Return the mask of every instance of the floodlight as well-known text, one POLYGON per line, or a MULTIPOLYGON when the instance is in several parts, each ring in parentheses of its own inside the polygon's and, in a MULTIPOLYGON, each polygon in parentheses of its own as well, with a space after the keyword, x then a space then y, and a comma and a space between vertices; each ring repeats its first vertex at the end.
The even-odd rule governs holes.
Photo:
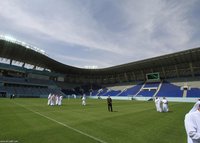
POLYGON ((0 39, 8 41, 14 43, 21 45, 29 49, 31 49, 42 54, 47 55, 45 51, 40 49, 36 47, 26 43, 18 40, 11 36, 5 35, 0 35, 0 39))

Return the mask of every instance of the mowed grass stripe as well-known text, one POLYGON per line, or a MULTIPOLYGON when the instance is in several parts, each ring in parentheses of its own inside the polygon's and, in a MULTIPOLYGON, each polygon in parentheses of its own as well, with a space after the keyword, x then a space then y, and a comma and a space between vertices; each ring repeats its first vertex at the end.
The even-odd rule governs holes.
MULTIPOLYGON (((109 143, 135 143, 157 143, 155 142, 169 143, 186 142, 186 136, 183 122, 185 114, 188 112, 193 105, 193 103, 172 103, 171 101, 169 105, 171 112, 167 113, 157 113, 155 110, 155 106, 153 102, 127 101, 123 101, 113 100, 113 107, 115 112, 111 113, 107 111, 106 100, 87 100, 88 105, 84 107, 81 104, 81 99, 71 100, 64 99, 63 106, 59 107, 56 106, 54 107, 47 106, 47 99, 17 99, 16 101, 12 101, 23 105, 24 106, 43 115, 47 116, 55 120, 91 135, 109 143)), ((59 142, 67 142, 63 139, 72 138, 77 138, 77 134, 73 132, 69 132, 66 127, 58 125, 52 125, 52 121, 48 120, 48 126, 51 126, 51 129, 44 130, 42 131, 48 132, 52 131, 55 135, 60 129, 64 131, 59 134, 61 138, 59 142)), ((15 106, 16 110, 15 112, 26 117, 31 115, 27 110, 25 113, 23 108, 20 112, 19 106, 15 106)), ((78 136, 82 142, 94 142, 96 141, 87 138, 81 137, 83 136, 78 136)), ((47 119, 40 116, 37 119, 36 117, 33 123, 37 121, 39 122, 47 119)), ((43 142, 49 142, 46 134, 43 142)), ((71 139, 69 143, 75 143, 79 141, 71 139)), ((37 132, 35 132, 35 136, 38 137, 37 132)), ((39 115, 34 113, 34 117, 39 115)), ((7 115, 3 112, 5 117, 7 115)), ((32 137, 29 135, 30 139, 32 137)), ((37 131, 40 132, 39 129, 37 131)))
POLYGON ((81 134, 90 138, 98 142, 102 143, 106 143, 106 142, 100 139, 88 134, 84 132, 74 128, 68 125, 56 120, 52 118, 42 114, 38 112, 28 108, 19 103, 13 102, 16 104, 34 113, 49 120, 54 122, 67 128, 81 134))
MULTIPOLYGON (((24 99, 17 99, 13 101, 8 99, 3 99, 3 101, 0 97, 0 116, 2 112, 3 113, 5 114, 0 118, 0 131, 1 129, 0 137, 0 141, 18 141, 18 143, 36 143, 40 142, 45 143, 69 143, 84 142, 89 143, 100 142, 85 136, 58 124, 47 119, 37 115, 22 107, 15 104, 13 103, 16 102, 24 101, 24 99), (5 106, 7 108, 4 108, 4 104, 5 106)), ((30 99, 27 101, 36 101, 30 99)))

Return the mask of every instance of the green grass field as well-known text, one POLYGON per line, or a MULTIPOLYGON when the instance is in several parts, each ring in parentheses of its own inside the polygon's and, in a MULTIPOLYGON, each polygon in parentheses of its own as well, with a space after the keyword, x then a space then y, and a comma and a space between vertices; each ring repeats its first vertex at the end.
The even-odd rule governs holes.
POLYGON ((180 103, 170 102, 169 107, 171 112, 165 113, 160 113, 156 112, 154 102, 128 101, 123 101, 113 100, 113 106, 114 112, 108 112, 106 102, 105 100, 97 100, 87 99, 87 106, 81 106, 81 99, 63 99, 63 106, 47 106, 47 99, 12 99, 14 100, 0 98, 0 142, 36 143, 93 143, 97 142, 116 143, 186 143, 186 135, 184 125, 184 116, 192 107, 194 103, 180 103))

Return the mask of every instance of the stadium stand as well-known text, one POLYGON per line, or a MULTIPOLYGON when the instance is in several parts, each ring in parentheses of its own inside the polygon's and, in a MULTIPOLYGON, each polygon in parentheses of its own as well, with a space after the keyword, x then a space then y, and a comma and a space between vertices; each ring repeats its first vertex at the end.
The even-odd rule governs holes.
MULTIPOLYGON (((107 89, 107 88, 103 90, 99 89, 101 91, 100 94, 98 94, 97 90, 94 91, 92 95, 95 96, 109 96, 107 95, 114 96, 127 96, 146 97, 152 97, 156 96, 161 97, 183 97, 183 93, 184 89, 182 89, 183 83, 179 82, 173 83, 167 82, 169 81, 166 81, 162 82, 158 82, 142 83, 135 85, 126 89, 127 88, 120 90, 111 90, 107 89), (160 85, 160 89, 159 87, 160 85)), ((198 88, 191 88, 187 90, 186 98, 187 97, 200 97, 200 89, 198 88)), ((191 85, 192 82, 183 82, 191 85)), ((122 88, 127 87, 123 85, 122 88)), ((199 82, 195 82, 196 85, 199 82)), ((119 86, 118 88, 120 88, 119 86)))
POLYGON ((195 97, 199 98, 200 96, 200 88, 191 88, 191 89, 187 91, 187 97, 195 97))
POLYGON ((116 90, 109 90, 109 91, 102 95, 105 96, 109 96, 107 95, 111 96, 115 96, 117 95, 122 91, 118 90, 114 91, 116 90))
POLYGON ((154 89, 149 89, 151 90, 145 89, 144 89, 138 93, 137 96, 142 97, 152 97, 156 92, 156 90, 154 89))
POLYGON ((147 97, 164 96, 172 98, 176 98, 181 100, 184 98, 188 99, 191 98, 200 98, 200 48, 196 48, 161 56, 125 64, 101 69, 84 69, 65 65, 49 57, 38 49, 34 50, 34 47, 24 45, 19 42, 8 41, 1 36, 0 39, 0 97, 7 97, 11 94, 15 94, 19 97, 47 97, 49 93, 60 94, 64 96, 69 95, 79 95, 86 94, 87 96, 96 97, 101 96, 105 97, 109 95, 118 98, 130 99, 127 97, 147 97), (159 76, 159 80, 155 81, 148 81, 147 76, 158 72, 159 76))
POLYGON ((9 77, 1 76, 0 79, 1 87, 0 85, 0 89, 3 93, 4 92, 9 96, 14 94, 17 97, 47 97, 49 93, 63 95, 65 94, 61 92, 60 88, 56 86, 56 85, 53 81, 49 80, 37 79, 30 78, 26 78, 20 77, 22 78, 16 77, 9 77))
POLYGON ((126 89, 117 96, 131 96, 136 95, 141 88, 143 84, 138 84, 134 86, 127 89, 126 89))
POLYGON ((157 94, 158 97, 182 97, 183 95, 183 89, 182 91, 180 86, 177 86, 175 85, 165 81, 166 82, 163 82, 161 87, 158 93, 157 94))

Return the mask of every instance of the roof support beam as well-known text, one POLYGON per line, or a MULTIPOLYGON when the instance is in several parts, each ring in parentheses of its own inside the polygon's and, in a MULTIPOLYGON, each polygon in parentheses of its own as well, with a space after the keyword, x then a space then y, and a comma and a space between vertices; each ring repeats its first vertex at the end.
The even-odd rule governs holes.
POLYGON ((193 66, 191 61, 189 64, 189 65, 191 72, 192 77, 194 77, 194 71, 193 66))
POLYGON ((166 75, 164 67, 162 67, 162 71, 165 79, 166 79, 166 75))
POLYGON ((124 76, 125 80, 128 81, 128 78, 126 73, 125 71, 124 76))
POLYGON ((177 77, 179 77, 179 73, 178 70, 177 65, 175 65, 175 69, 177 77))
POLYGON ((134 72, 131 72, 133 77, 133 81, 134 79, 136 82, 136 77, 134 72))
POLYGON ((142 75, 144 81, 146 77, 146 75, 144 75, 144 71, 142 70, 141 70, 141 73, 142 75))

